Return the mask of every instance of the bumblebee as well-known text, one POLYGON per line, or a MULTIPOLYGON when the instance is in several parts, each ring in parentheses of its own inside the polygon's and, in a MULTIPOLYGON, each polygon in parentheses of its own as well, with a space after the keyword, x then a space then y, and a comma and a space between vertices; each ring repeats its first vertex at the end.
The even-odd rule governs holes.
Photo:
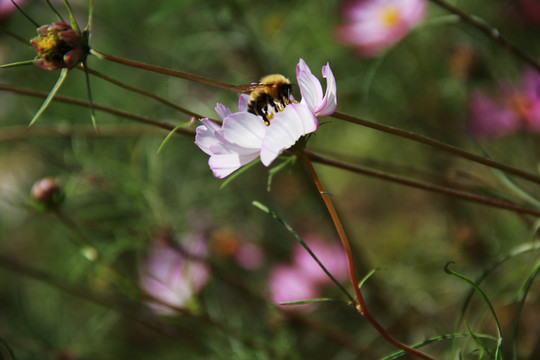
POLYGON ((289 80, 282 75, 278 74, 273 74, 262 77, 259 83, 243 86, 236 87, 234 90, 244 93, 250 93, 250 96, 247 107, 247 111, 251 113, 262 117, 266 125, 269 125, 274 113, 283 110, 283 108, 291 102, 290 95, 291 97, 292 86, 289 80))

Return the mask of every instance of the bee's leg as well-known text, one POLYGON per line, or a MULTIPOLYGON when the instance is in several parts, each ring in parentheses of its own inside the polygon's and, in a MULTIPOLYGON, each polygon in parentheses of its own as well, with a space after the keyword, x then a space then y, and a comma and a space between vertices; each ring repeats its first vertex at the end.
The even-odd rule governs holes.
POLYGON ((270 125, 270 121, 268 120, 267 115, 266 113, 261 113, 261 115, 266 126, 270 125))

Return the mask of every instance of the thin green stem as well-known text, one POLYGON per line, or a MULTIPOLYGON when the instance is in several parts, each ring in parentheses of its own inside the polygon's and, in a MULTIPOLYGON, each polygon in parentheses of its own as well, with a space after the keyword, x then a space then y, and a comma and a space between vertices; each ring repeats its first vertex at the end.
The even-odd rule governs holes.
POLYGON ((382 172, 361 166, 347 164, 342 162, 326 158, 322 156, 306 151, 307 156, 313 161, 319 163, 331 166, 356 173, 373 177, 386 181, 392 182, 411 187, 417 188, 428 191, 447 195, 464 200, 470 201, 497 208, 509 210, 520 214, 531 215, 540 217, 540 211, 523 207, 519 205, 514 204, 497 199, 479 196, 479 195, 463 191, 425 183, 382 172))
MULTIPOLYGON (((434 337, 423 341, 417 344, 412 345, 413 348, 417 348, 433 343, 451 339, 451 340, 466 337, 470 337, 470 334, 466 333, 457 333, 455 334, 447 334, 434 337)), ((381 360, 393 360, 405 355, 405 351, 401 351, 390 355, 381 360)), ((496 339, 488 335, 478 334, 477 337, 496 341, 496 339)))
POLYGON ((106 60, 132 67, 180 78, 199 83, 223 89, 231 90, 234 86, 230 84, 216 80, 172 69, 145 63, 105 53, 91 48, 90 53, 91 54, 103 60, 106 60))
MULTIPOLYGON (((0 254, 0 269, 4 269, 9 271, 18 276, 22 276, 39 281, 60 291, 73 296, 98 305, 108 309, 112 309, 130 319, 138 322, 162 335, 170 336, 169 333, 156 324, 155 319, 147 319, 141 315, 140 306, 127 301, 121 301, 117 298, 108 297, 97 295, 95 291, 91 291, 81 288, 77 288, 62 281, 56 278, 51 275, 17 260, 10 256, 0 254)), ((182 331, 181 334, 176 334, 180 340, 190 340, 185 343, 190 346, 203 346, 203 343, 190 331, 182 331)), ((196 317, 187 312, 185 315, 196 317)), ((181 330, 178 326, 176 330, 181 330)))
POLYGON ((0 68, 7 68, 21 66, 32 65, 35 61, 33 58, 32 60, 28 60, 15 62, 1 65, 0 64, 0 68))
POLYGON ((451 13, 457 15, 460 19, 485 35, 494 41, 504 49, 519 59, 531 66, 535 69, 540 72, 540 64, 532 57, 521 50, 500 34, 500 32, 495 28, 490 26, 477 18, 470 15, 447 3, 441 0, 429 0, 432 2, 451 13))
MULTIPOLYGON (((171 132, 176 126, 167 123, 159 122, 155 120, 116 109, 96 104, 94 104, 94 109, 141 123, 164 129, 171 132)), ((47 93, 36 91, 29 89, 17 88, 0 84, 0 91, 8 91, 14 93, 30 96, 41 98, 47 97, 47 93)), ((62 96, 55 96, 52 100, 84 107, 90 106, 88 102, 77 99, 70 98, 62 96)), ((194 136, 195 132, 189 129, 181 128, 175 133, 181 133, 185 135, 194 136)))
POLYGON ((89 0, 88 13, 88 21, 86 26, 84 30, 90 34, 92 33, 93 18, 94 8, 94 0, 89 0))
POLYGON ((63 18, 59 12, 57 10, 52 4, 50 1, 51 0, 46 0, 47 3, 49 7, 56 15, 61 22, 65 22, 63 18))
POLYGON ((91 90, 89 73, 88 69, 86 65, 86 61, 87 60, 83 61, 82 65, 85 75, 86 84, 89 108, 90 112, 91 120, 93 126, 96 131, 99 132, 97 124, 97 122, 94 110, 92 94, 91 90))
MULTIPOLYGON (((135 87, 122 82, 96 71, 89 68, 86 68, 89 74, 93 75, 113 84, 129 91, 137 93, 153 99, 163 104, 193 117, 202 118, 203 116, 199 114, 193 112, 187 109, 177 105, 165 99, 147 91, 135 87)), ((80 66, 77 68, 82 69, 80 66)))
POLYGON ((312 164, 308 155, 302 152, 299 155, 306 165, 322 198, 334 224, 346 253, 348 265, 349 275, 355 294, 357 303, 355 304, 358 311, 381 335, 387 341, 394 346, 408 353, 421 359, 434 360, 430 356, 420 351, 400 342, 391 336, 375 319, 368 310, 359 287, 359 283, 356 274, 354 258, 348 238, 335 208, 332 202, 329 194, 325 189, 320 180, 312 164))
POLYGON ((305 242, 291 226, 284 220, 278 216, 275 212, 271 210, 267 207, 259 202, 255 201, 251 203, 254 204, 253 205, 269 215, 274 219, 283 225, 284 227, 297 241, 308 253, 319 266, 331 280, 346 296, 350 301, 350 302, 354 304, 355 300, 343 286, 326 268, 305 242))
POLYGON ((31 46, 31 45, 28 40, 28 39, 22 37, 14 33, 0 25, 0 33, 3 33, 24 44, 27 46, 31 46))
POLYGON ((35 21, 27 14, 23 11, 19 5, 13 0, 11 0, 12 4, 16 7, 19 12, 37 28, 41 25, 39 24, 35 21))
MULTIPOLYGON (((525 253, 533 251, 540 250, 540 243, 537 241, 534 241, 520 245, 498 260, 492 265, 483 272, 480 276, 476 278, 475 283, 480 285, 483 280, 487 278, 493 271, 508 260, 525 253)), ((470 289, 464 300, 459 312, 459 316, 456 322, 456 329, 460 326, 462 322, 468 307, 473 296, 475 292, 474 289, 470 289)))
POLYGON ((92 126, 69 126, 71 127, 53 125, 53 126, 42 125, 38 127, 32 128, 32 131, 28 131, 26 126, 9 126, 1 127, 0 136, 0 142, 7 141, 17 141, 22 139, 39 138, 69 138, 74 136, 95 137, 120 137, 163 136, 163 131, 158 129, 150 129, 140 126, 112 125, 104 125, 100 126, 100 131, 98 134, 92 126))
POLYGON ((495 355, 495 359, 498 360, 501 354, 500 350, 502 345, 502 333, 501 326, 493 306, 487 295, 482 290, 475 282, 456 272, 455 272, 448 267, 455 262, 451 261, 445 265, 444 270, 446 273, 466 283, 470 286, 481 296, 488 307, 493 317, 496 327, 498 337, 497 342, 497 347, 495 355))
POLYGON ((1 354, 2 353, 1 349, 3 349, 8 353, 11 360, 17 360, 13 351, 6 341, 1 338, 0 337, 0 358, 3 360, 4 360, 3 356, 1 354))
POLYGON ((64 4, 66 7, 69 14, 70 21, 72 29, 77 32, 80 33, 80 28, 78 25, 74 15, 71 7, 68 1, 67 0, 63 0, 64 4))
POLYGON ((534 280, 540 271, 540 262, 537 262, 533 270, 529 275, 524 285, 523 285, 521 294, 519 299, 514 320, 512 335, 511 337, 512 341, 512 360, 518 360, 517 349, 517 340, 520 320, 523 308, 527 295, 534 280))
POLYGON ((349 122, 401 137, 409 139, 452 154, 489 167, 498 169, 510 174, 523 178, 535 183, 540 184, 540 177, 535 175, 494 161, 471 153, 448 144, 420 135, 393 127, 372 122, 349 115, 337 112, 335 112, 332 117, 349 122))

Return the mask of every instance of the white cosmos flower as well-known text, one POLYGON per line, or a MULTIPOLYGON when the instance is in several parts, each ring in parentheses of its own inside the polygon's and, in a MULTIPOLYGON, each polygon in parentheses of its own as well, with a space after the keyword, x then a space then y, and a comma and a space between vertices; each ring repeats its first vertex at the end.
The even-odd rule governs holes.
POLYGON ((201 119, 202 126, 197 127, 195 144, 210 156, 209 165, 215 177, 224 178, 242 166, 251 162, 260 157, 261 161, 265 166, 269 166, 282 152, 295 144, 302 136, 316 131, 319 125, 317 116, 330 116, 335 110, 337 105, 336 100, 336 82, 329 65, 322 66, 322 74, 327 82, 327 87, 324 97, 321 82, 313 75, 304 60, 300 59, 296 69, 296 75, 302 98, 300 102, 294 101, 275 114, 267 127, 262 118, 247 111, 249 95, 241 95, 239 101, 239 112, 232 113, 228 107, 218 103, 215 109, 217 113, 223 121, 222 126, 206 118, 201 119))

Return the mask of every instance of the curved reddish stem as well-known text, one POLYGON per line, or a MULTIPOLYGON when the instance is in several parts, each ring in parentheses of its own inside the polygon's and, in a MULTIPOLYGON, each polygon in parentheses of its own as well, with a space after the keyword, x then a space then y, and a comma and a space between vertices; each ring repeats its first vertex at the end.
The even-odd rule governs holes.
POLYGON ((400 342, 394 338, 376 321, 368 310, 362 294, 358 285, 359 283, 356 275, 354 258, 352 252, 349 241, 342 224, 329 195, 322 184, 306 153, 302 152, 299 157, 304 161, 325 204, 340 238, 346 253, 348 265, 349 276, 355 293, 356 299, 355 307, 362 316, 392 345, 404 351, 421 359, 430 360, 434 360, 431 356, 400 342))

